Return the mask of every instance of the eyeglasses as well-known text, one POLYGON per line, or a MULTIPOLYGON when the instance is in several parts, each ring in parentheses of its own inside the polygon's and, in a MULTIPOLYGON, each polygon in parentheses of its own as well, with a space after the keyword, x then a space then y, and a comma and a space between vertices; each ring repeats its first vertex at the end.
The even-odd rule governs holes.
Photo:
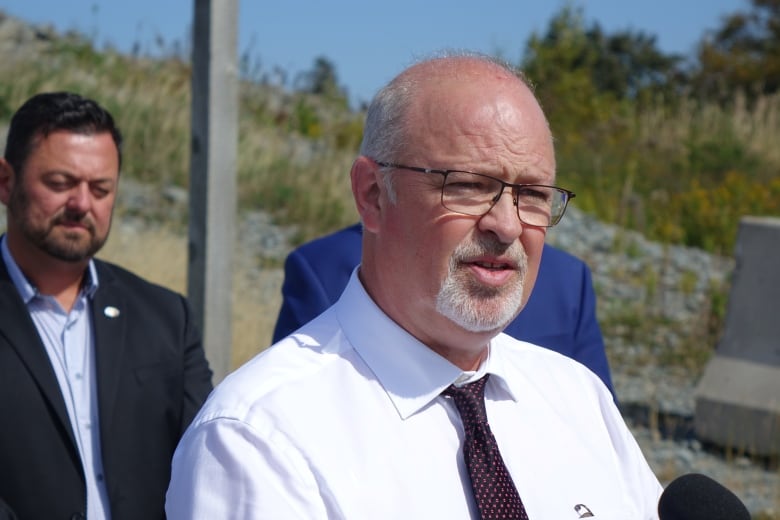
POLYGON ((455 170, 444 170, 418 167, 375 161, 381 167, 407 170, 429 174, 440 174, 444 178, 441 189, 441 202, 444 207, 452 212, 474 216, 486 215, 499 200, 505 188, 512 189, 513 204, 517 207, 518 218, 525 224, 538 227, 552 227, 559 223, 565 212, 569 200, 575 197, 575 193, 559 187, 535 184, 512 184, 485 174, 455 170))

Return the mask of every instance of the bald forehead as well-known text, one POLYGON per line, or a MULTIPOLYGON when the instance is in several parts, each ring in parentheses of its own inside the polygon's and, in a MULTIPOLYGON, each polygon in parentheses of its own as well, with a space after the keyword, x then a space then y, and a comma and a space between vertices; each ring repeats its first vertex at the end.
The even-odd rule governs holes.
POLYGON ((450 57, 430 60, 411 67, 398 77, 396 86, 407 92, 407 105, 404 111, 408 122, 412 121, 432 112, 449 111, 456 110, 464 104, 474 106, 500 98, 522 108, 524 112, 532 113, 547 121, 531 89, 525 80, 514 72, 498 64, 483 58, 467 57, 450 57))
POLYGON ((418 89, 427 85, 434 85, 443 82, 447 83, 456 81, 501 84, 509 88, 513 87, 531 94, 529 87, 521 77, 501 66, 488 60, 471 57, 450 57, 429 60, 410 67, 399 76, 396 81, 413 83, 418 89))
POLYGON ((403 122, 406 138, 405 145, 399 155, 403 160, 429 163, 433 161, 436 167, 480 168, 493 172, 536 171, 546 183, 554 179, 555 164, 553 140, 547 120, 533 93, 525 81, 512 71, 484 59, 454 58, 425 62, 408 69, 400 85, 407 93, 407 102, 403 110, 403 122))
POLYGON ((535 120, 538 124, 537 130, 550 136, 546 118, 533 93, 525 80, 506 68, 486 60, 471 57, 439 58, 409 68, 400 79, 408 83, 410 95, 406 121, 413 126, 408 130, 414 132, 415 127, 440 124, 451 124, 453 119, 467 120, 471 123, 483 122, 489 129, 492 122, 499 126, 504 118, 518 115, 526 120, 535 120))

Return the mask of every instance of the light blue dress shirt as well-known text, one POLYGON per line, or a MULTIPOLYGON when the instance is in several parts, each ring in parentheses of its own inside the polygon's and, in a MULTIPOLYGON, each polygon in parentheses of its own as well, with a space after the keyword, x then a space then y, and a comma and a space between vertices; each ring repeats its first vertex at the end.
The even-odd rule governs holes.
POLYGON ((91 520, 110 519, 109 503, 102 462, 98 412, 97 387, 92 319, 90 311, 91 301, 98 287, 98 280, 94 262, 90 261, 86 279, 70 312, 66 312, 53 296, 41 294, 28 280, 14 260, 3 236, 0 242, 0 250, 11 279, 26 305, 40 336, 61 390, 81 459, 87 490, 87 518, 91 520))

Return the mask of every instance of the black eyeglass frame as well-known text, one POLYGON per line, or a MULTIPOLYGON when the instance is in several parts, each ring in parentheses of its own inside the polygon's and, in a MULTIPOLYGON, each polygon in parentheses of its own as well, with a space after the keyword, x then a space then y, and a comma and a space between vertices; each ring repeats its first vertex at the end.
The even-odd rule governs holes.
POLYGON ((537 227, 544 227, 548 228, 553 227, 559 223, 563 217, 568 206, 569 201, 577 196, 575 193, 569 190, 557 186, 540 184, 517 184, 509 183, 495 177, 481 173, 462 170, 448 169, 437 169, 411 166, 374 160, 377 165, 384 168, 403 169, 421 173, 432 174, 439 174, 443 176, 443 180, 441 196, 441 202, 443 206, 453 212, 474 216, 482 216, 488 213, 498 201, 507 187, 512 190, 513 198, 513 202, 518 211, 518 219, 525 224, 537 227), (485 212, 480 215, 474 215, 469 213, 465 213, 448 208, 443 202, 444 194, 443 189, 446 184, 447 176, 452 173, 466 173, 490 179, 501 184, 501 189, 498 193, 492 200, 492 204, 485 212), (514 195, 516 191, 528 187, 550 188, 558 191, 566 196, 561 212, 557 219, 548 225, 538 225, 525 222, 519 215, 519 205, 518 198, 514 195))

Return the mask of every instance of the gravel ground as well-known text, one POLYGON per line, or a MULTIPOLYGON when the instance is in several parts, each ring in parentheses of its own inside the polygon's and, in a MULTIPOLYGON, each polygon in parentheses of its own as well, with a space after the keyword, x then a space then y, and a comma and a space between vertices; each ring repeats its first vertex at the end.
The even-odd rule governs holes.
MULTIPOLYGON (((646 343, 634 343, 604 335, 610 360, 619 359, 618 363, 612 362, 613 379, 624 416, 654 470, 664 485, 681 474, 696 472, 707 475, 734 491, 744 502, 755 518, 780 520, 780 471, 777 458, 770 460, 731 455, 719 448, 704 445, 697 439, 693 428, 694 396, 698 375, 680 367, 662 365, 653 361, 653 349, 646 343)), ((680 339, 675 325, 695 322, 708 297, 708 289, 714 284, 727 283, 734 266, 733 259, 710 255, 700 250, 681 247, 667 247, 645 240, 641 235, 599 222, 574 207, 549 235, 549 241, 583 258, 591 267, 599 300, 599 316, 602 321, 613 310, 638 301, 651 301, 656 306, 650 311, 669 320, 670 330, 659 327, 655 332, 673 350, 680 339), (652 268, 656 281, 654 297, 648 298, 646 275, 652 268)))

